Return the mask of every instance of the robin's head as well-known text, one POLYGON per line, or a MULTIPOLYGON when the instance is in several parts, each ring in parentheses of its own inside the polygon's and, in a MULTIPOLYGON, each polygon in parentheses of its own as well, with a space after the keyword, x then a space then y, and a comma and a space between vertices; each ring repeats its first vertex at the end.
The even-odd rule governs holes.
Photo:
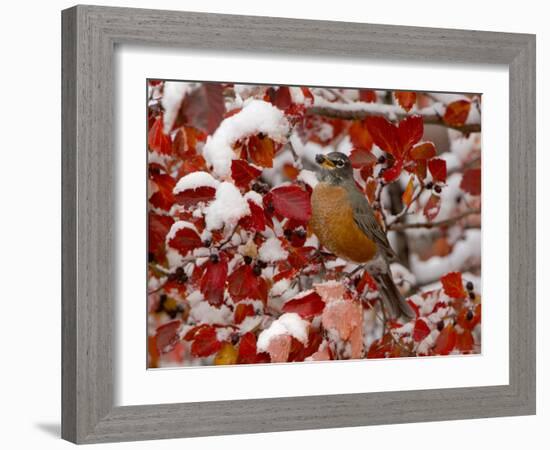
POLYGON ((317 154, 315 158, 316 162, 320 165, 321 169, 318 175, 320 181, 327 182, 333 184, 340 184, 344 181, 351 180, 353 179, 353 170, 349 158, 344 154, 340 152, 332 152, 325 155, 317 154))

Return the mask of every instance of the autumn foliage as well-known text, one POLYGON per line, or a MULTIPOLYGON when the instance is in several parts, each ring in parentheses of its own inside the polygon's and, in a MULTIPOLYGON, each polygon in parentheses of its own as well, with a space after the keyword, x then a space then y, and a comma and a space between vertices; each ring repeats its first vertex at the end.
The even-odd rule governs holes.
POLYGON ((148 366, 154 368, 172 366, 246 364, 424 356, 479 353, 481 348, 480 242, 481 184, 480 129, 472 132, 480 122, 480 96, 410 92, 179 82, 148 80, 148 366), (350 156, 357 185, 371 204, 399 259, 391 264, 394 280, 415 312, 414 320, 389 319, 380 301, 376 282, 364 268, 340 259, 321 247, 308 225, 311 214, 310 195, 315 186, 315 154, 338 150, 350 156))

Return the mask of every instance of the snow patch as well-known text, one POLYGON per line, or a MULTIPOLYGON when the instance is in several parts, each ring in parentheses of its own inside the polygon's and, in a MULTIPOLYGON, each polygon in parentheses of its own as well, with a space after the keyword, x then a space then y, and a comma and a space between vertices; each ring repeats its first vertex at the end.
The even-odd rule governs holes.
POLYGON ((222 228, 226 225, 231 226, 235 226, 242 217, 251 214, 247 200, 241 194, 237 187, 233 184, 229 182, 223 182, 217 187, 216 194, 214 201, 205 209, 205 216, 206 226, 208 230, 217 230, 222 228))
POLYGON ((201 187, 208 187, 217 188, 220 182, 213 177, 209 173, 201 171, 196 171, 181 177, 174 188, 173 193, 177 194, 189 189, 195 189, 201 187))
POLYGON ((284 143, 289 129, 289 124, 282 111, 265 101, 253 99, 245 100, 241 111, 223 120, 217 130, 207 140, 203 149, 203 155, 207 162, 212 167, 215 174, 221 177, 229 176, 231 166, 231 161, 236 157, 232 145, 241 138, 260 133, 264 133, 277 142, 284 143))
POLYGON ((259 249, 259 257, 262 261, 271 263, 288 259, 288 252, 285 250, 283 248, 280 240, 276 238, 269 238, 263 243, 259 249))
POLYGON ((289 335, 295 338, 301 342, 307 345, 308 337, 308 332, 309 322, 302 319, 297 313, 285 313, 272 323, 270 327, 262 331, 258 337, 257 346, 259 352, 267 352, 271 339, 277 336, 285 335, 289 335))

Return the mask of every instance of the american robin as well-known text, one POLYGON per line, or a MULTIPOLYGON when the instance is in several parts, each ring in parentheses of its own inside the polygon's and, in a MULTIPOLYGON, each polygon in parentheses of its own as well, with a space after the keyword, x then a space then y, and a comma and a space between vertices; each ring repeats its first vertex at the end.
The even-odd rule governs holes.
POLYGON ((317 154, 316 161, 320 166, 318 174, 319 182, 314 189, 311 197, 312 215, 310 222, 312 229, 323 246, 340 258, 358 264, 363 264, 376 281, 386 310, 393 319, 401 315, 411 318, 415 317, 413 311, 397 289, 392 277, 389 264, 396 256, 389 243, 386 234, 377 220, 373 210, 362 192, 358 189, 353 177, 353 170, 349 159, 344 153, 332 152, 326 155, 317 154))

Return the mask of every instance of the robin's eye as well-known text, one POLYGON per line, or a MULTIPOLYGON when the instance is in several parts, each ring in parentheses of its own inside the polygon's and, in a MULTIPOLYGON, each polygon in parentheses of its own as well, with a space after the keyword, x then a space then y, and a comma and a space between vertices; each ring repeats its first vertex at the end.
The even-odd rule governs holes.
POLYGON ((344 162, 340 160, 337 160, 339 161, 335 161, 337 162, 335 163, 337 167, 342 168, 344 166, 344 162))

